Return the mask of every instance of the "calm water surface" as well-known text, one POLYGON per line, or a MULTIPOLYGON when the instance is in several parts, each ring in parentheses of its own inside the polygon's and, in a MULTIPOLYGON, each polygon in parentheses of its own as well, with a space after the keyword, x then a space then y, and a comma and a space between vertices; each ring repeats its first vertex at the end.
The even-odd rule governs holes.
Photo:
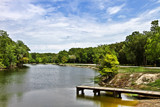
POLYGON ((104 95, 94 97, 92 91, 85 91, 85 96, 76 96, 76 91, 75 87, 79 85, 90 85, 94 86, 95 85, 93 81, 94 76, 98 74, 94 71, 95 70, 85 68, 67 67, 48 64, 49 65, 44 65, 40 64, 36 65, 30 65, 28 64, 26 68, 21 69, 17 69, 4 71, 0 71, 0 107, 129 107, 134 105, 138 102, 137 101, 129 100, 124 94, 122 99, 116 99, 111 97, 107 97, 104 93, 104 95))

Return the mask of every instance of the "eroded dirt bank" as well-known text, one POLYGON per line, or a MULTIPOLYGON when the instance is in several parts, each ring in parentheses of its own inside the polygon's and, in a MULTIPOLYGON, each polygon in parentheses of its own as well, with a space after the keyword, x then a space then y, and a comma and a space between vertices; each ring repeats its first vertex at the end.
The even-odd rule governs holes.
POLYGON ((100 82, 99 85, 104 86, 108 86, 120 88, 136 89, 137 89, 158 90, 160 89, 157 87, 152 87, 147 84, 152 83, 159 79, 160 79, 160 73, 118 73, 114 78, 109 81, 106 80, 106 77, 102 77, 100 82))
MULTIPOLYGON (((159 87, 154 87, 149 85, 149 84, 154 82, 159 79, 160 79, 160 73, 120 73, 118 74, 117 74, 114 78, 109 81, 106 80, 106 77, 102 77, 101 80, 101 82, 99 83, 101 86, 105 86, 108 87, 106 86, 121 88, 134 89, 147 90, 151 90, 158 91, 160 90, 159 87)), ((160 99, 149 99, 145 100, 139 100, 139 103, 134 107, 160 107, 160 99)))

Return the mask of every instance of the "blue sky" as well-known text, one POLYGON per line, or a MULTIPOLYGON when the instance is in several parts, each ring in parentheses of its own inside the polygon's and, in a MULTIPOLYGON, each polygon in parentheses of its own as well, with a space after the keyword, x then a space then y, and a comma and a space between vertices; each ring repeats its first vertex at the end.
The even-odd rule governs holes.
POLYGON ((54 52, 56 53, 63 49, 67 50, 74 47, 93 47, 104 44, 108 44, 117 42, 124 41, 126 36, 130 34, 134 31, 138 31, 142 32, 145 30, 150 30, 150 25, 151 21, 160 19, 160 0, 0 0, 0 29, 7 31, 10 37, 14 40, 21 40, 31 48, 31 52, 54 52))

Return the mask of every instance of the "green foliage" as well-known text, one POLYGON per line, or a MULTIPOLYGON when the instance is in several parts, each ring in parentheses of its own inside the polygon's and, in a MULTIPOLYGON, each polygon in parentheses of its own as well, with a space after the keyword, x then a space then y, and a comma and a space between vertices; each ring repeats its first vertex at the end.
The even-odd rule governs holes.
POLYGON ((69 60, 70 62, 74 62, 75 64, 76 56, 74 55, 69 55, 69 60))
POLYGON ((147 59, 152 62, 160 60, 160 53, 159 55, 160 51, 160 33, 158 32, 159 33, 155 33, 152 37, 148 38, 146 46, 146 50, 145 51, 147 55, 147 59))
POLYGON ((153 32, 157 32, 159 27, 158 21, 159 22, 158 20, 155 20, 151 22, 151 31, 153 32))
POLYGON ((2 65, 5 65, 3 66, 9 68, 15 66, 17 64, 18 66, 23 64, 25 62, 22 60, 26 59, 26 56, 27 58, 29 53, 27 52, 31 50, 21 41, 14 42, 11 38, 10 39, 6 31, 0 30, 0 57, 2 65))
MULTIPOLYGON (((115 51, 113 50, 115 49, 111 49, 108 45, 103 45, 96 47, 92 48, 94 47, 84 48, 72 48, 68 51, 68 55, 69 59, 67 62, 71 63, 75 62, 73 63, 94 63, 98 64, 101 59, 103 59, 103 57, 104 57, 106 53, 111 52, 115 54, 116 55, 115 51)), ((63 56, 61 51, 58 53, 58 57, 56 61, 59 62, 61 61, 61 58, 59 56, 61 55, 63 56)))
POLYGON ((126 57, 126 54, 124 49, 125 47, 125 42, 119 42, 121 43, 117 43, 111 44, 109 45, 110 49, 114 50, 119 62, 121 63, 119 64, 128 64, 129 62, 126 57))
POLYGON ((103 58, 100 63, 99 70, 100 74, 104 76, 105 75, 113 75, 117 73, 118 71, 118 66, 117 66, 119 63, 116 56, 112 54, 107 54, 104 56, 104 60, 103 58))
POLYGON ((41 63, 45 63, 43 64, 48 63, 55 63, 55 61, 57 57, 58 56, 54 53, 30 53, 29 56, 29 63, 38 63, 36 64, 41 63))
POLYGON ((46 64, 48 61, 47 57, 43 57, 42 59, 42 63, 46 64))
POLYGON ((67 51, 63 50, 64 51, 60 51, 58 54, 56 61, 56 63, 65 63, 69 60, 69 56, 67 51))
POLYGON ((17 64, 18 66, 22 66, 23 64, 28 62, 29 61, 28 56, 29 58, 29 52, 27 52, 31 50, 21 41, 19 40, 15 43, 17 43, 16 46, 16 50, 17 60, 17 64))
POLYGON ((63 64, 68 61, 68 60, 67 56, 63 56, 61 59, 61 61, 63 64))
POLYGON ((145 52, 147 56, 147 60, 155 64, 156 67, 157 62, 160 62, 160 53, 159 55, 160 51, 160 28, 158 24, 158 20, 154 20, 156 21, 152 21, 151 26, 151 31, 150 35, 147 40, 147 42, 145 48, 146 48, 145 52))
POLYGON ((7 67, 3 64, 2 63, 1 61, 0 63, 0 69, 3 69, 7 67))
POLYGON ((131 62, 130 63, 137 65, 145 65, 146 63, 145 48, 146 43, 147 39, 146 35, 140 33, 136 31, 137 32, 134 32, 130 35, 126 37, 124 48, 124 51, 126 55, 127 60, 131 62))
POLYGON ((123 73, 159 73, 160 71, 159 69, 150 68, 140 67, 119 67, 119 68, 118 72, 123 73))
POLYGON ((149 86, 156 87, 160 88, 160 79, 159 79, 154 82, 148 84, 149 86))

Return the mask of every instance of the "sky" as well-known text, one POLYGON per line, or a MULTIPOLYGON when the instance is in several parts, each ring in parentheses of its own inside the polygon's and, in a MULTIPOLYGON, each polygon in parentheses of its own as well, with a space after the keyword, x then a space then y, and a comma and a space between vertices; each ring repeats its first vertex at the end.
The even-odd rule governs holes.
POLYGON ((141 32, 150 30, 151 21, 160 19, 160 0, 0 0, 0 29, 5 30, 14 41, 21 40, 31 49, 31 52, 38 52, 42 53, 49 52, 57 53, 62 50, 67 50, 71 48, 76 48, 95 47, 99 45, 108 44, 124 41, 127 35, 129 35, 134 31, 139 31, 141 32))

